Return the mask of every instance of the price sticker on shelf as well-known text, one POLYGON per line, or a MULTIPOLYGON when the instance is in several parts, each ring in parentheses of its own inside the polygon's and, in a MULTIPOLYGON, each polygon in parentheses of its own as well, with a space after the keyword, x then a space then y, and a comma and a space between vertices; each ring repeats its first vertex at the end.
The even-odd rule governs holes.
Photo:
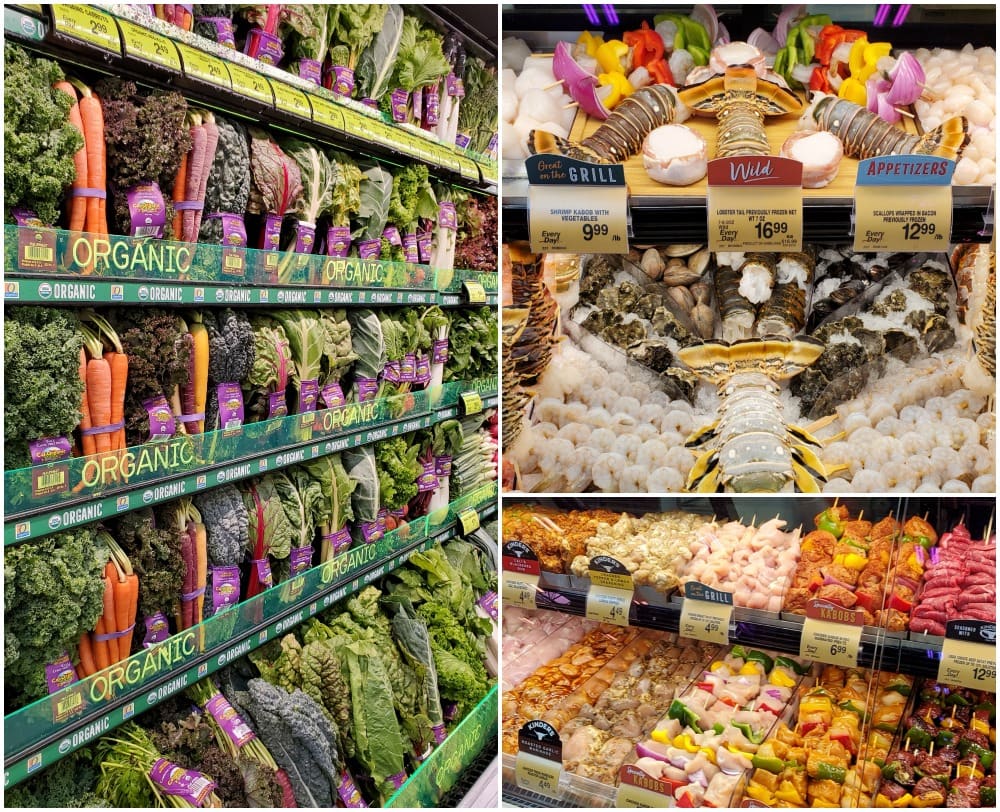
POLYGON ((90 44, 121 56, 121 43, 117 26, 113 17, 91 5, 63 4, 52 4, 50 7, 55 30, 60 34, 90 44))
POLYGON ((232 90, 232 83, 225 62, 217 57, 206 53, 183 43, 175 43, 181 57, 185 76, 196 79, 211 85, 230 91, 232 90))
POLYGON ((854 234, 854 251, 859 252, 886 251, 944 251, 950 241, 953 209, 951 181, 955 166, 955 161, 927 155, 896 155, 859 161, 855 193, 854 234))
POLYGON ((233 91, 247 98, 269 105, 274 105, 274 99, 271 85, 265 77, 236 63, 231 62, 227 65, 232 81, 233 91))
POLYGON ((295 116, 309 120, 313 117, 308 96, 302 91, 282 82, 275 81, 272 85, 274 93, 275 105, 277 109, 295 116))
POLYGON ((562 770, 562 744, 557 732, 549 723, 535 719, 524 724, 518 733, 518 753, 516 758, 515 773, 516 784, 520 788, 555 798, 559 796, 559 786, 562 770))
POLYGON ((525 163, 530 186, 528 195, 529 235, 532 252, 551 252, 628 254, 628 211, 624 169, 622 165, 593 164, 562 156, 545 154, 530 156, 525 163))
POLYGON ((643 770, 632 764, 624 764, 619 771, 619 783, 615 804, 616 808, 662 808, 675 807, 674 789, 678 786, 675 782, 655 779, 643 770))
POLYGON ((540 576, 540 565, 536 555, 529 545, 519 540, 505 541, 502 548, 501 579, 501 594, 504 605, 533 609, 537 608, 536 598, 540 576))
POLYGON ((462 530, 463 535, 467 535, 477 530, 480 526, 480 518, 478 513, 472 506, 459 511, 457 518, 462 530))
POLYGON ((166 37, 125 19, 119 19, 119 24, 127 56, 171 70, 181 72, 181 63, 179 55, 172 41, 166 37))
POLYGON ((848 668, 857 666, 864 616, 862 611, 845 609, 827 601, 815 600, 807 604, 806 611, 807 615, 803 624, 800 641, 799 654, 802 658, 848 668))
POLYGON ((313 113, 313 120, 317 123, 335 129, 344 130, 344 114, 341 108, 332 102, 326 99, 313 94, 309 94, 309 100, 313 113))
POLYGON ((343 112, 344 114, 343 129, 347 133, 361 139, 369 139, 371 135, 371 131, 368 125, 366 117, 348 108, 344 108, 343 112))
POLYGON ((996 638, 996 622, 969 620, 948 621, 937 678, 939 682, 995 693, 997 666, 995 642, 996 638))
POLYGON ((707 198, 709 247, 712 252, 778 251, 787 252, 801 251, 803 227, 802 220, 802 165, 799 161, 771 156, 742 156, 716 159, 708 163, 708 194, 707 198))
POLYGON ((481 395, 475 392, 463 392, 461 395, 462 411, 465 416, 476 414, 482 411, 483 407, 483 403, 481 395))
POLYGON ((629 610, 633 599, 634 585, 632 576, 624 564, 610 556, 599 555, 591 559, 588 574, 591 582, 586 601, 586 615, 587 619, 623 626, 629 626, 629 610))
POLYGON ((475 281, 467 280, 463 282, 463 287, 467 295, 467 299, 470 304, 485 304, 487 301, 487 296, 485 288, 482 283, 475 281))
POLYGON ((733 598, 731 593, 717 590, 699 582, 687 582, 685 586, 685 595, 682 605, 679 629, 679 634, 684 637, 725 645, 729 643, 729 628, 733 612, 733 598))

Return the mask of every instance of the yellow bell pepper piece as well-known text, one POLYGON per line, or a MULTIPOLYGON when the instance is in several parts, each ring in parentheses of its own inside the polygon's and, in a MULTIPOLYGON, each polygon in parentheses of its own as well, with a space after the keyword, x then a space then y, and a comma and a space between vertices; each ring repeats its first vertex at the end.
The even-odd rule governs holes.
POLYGON ((692 739, 689 734, 678 734, 673 740, 673 746, 686 751, 694 753, 698 751, 699 747, 692 739))
POLYGON ((850 50, 848 62, 850 72, 852 76, 859 72, 865 63, 864 55, 865 47, 869 44, 867 38, 863 37, 854 41, 850 50))
POLYGON ((699 751, 705 754, 707 758, 711 763, 716 764, 716 759, 715 750, 711 748, 707 747, 700 747, 699 751))
POLYGON ((794 687, 797 683, 783 671, 779 669, 774 669, 769 677, 769 683, 776 686, 783 687, 794 687))
POLYGON ((740 675, 754 675, 763 674, 764 672, 763 664, 758 661, 747 661, 741 668, 739 672, 740 675))
POLYGON ((867 82, 868 79, 877 72, 877 68, 875 64, 867 64, 862 67, 855 77, 862 83, 867 82))
POLYGON ((861 106, 865 106, 867 101, 867 93, 865 85, 860 81, 852 77, 845 78, 838 91, 838 96, 861 106))
POLYGON ((805 800, 789 781, 783 781, 780 787, 774 794, 775 799, 783 801, 795 807, 801 807, 805 805, 805 800))
POLYGON ((892 47, 891 43, 886 42, 867 43, 863 52, 863 59, 865 64, 875 66, 879 59, 890 54, 892 47))
POLYGON ((588 31, 584 31, 577 40, 577 44, 584 45, 589 56, 596 57, 597 50, 604 42, 603 37, 598 35, 593 35, 588 31))
POLYGON ((709 665, 709 670, 713 672, 719 670, 726 665, 721 661, 714 661, 709 665))
POLYGON ((892 808, 905 808, 910 806, 913 799, 911 793, 906 793, 898 799, 892 802, 892 808))
POLYGON ((768 806, 772 805, 775 799, 775 795, 765 787, 755 784, 749 784, 746 790, 745 794, 756 800, 760 801, 768 806))
POLYGON ((598 76, 599 85, 604 86, 609 86, 613 89, 608 96, 603 98, 603 103, 608 109, 612 109, 622 100, 633 93, 634 89, 623 73, 603 73, 598 76))
POLYGON ((599 64, 605 73, 625 73, 630 47, 620 40, 609 40, 598 47, 595 55, 599 64))
POLYGON ((868 564, 868 558, 860 554, 848 553, 845 557, 844 565, 850 569, 861 572, 868 564))
POLYGON ((667 745, 671 745, 672 741, 664 729, 654 729, 649 736, 655 741, 667 745))
POLYGON ((989 723, 980 718, 973 717, 970 721, 970 729, 981 733, 985 735, 989 735, 990 729, 989 723))

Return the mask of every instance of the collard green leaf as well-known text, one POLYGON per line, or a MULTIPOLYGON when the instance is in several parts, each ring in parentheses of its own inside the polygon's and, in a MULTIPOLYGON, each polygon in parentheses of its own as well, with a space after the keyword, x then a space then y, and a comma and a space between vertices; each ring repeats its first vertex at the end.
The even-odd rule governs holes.
POLYGON ((404 13, 400 5, 390 4, 386 13, 382 27, 373 42, 365 50, 360 57, 356 73, 356 84, 359 89, 360 97, 378 100, 391 89, 390 80, 402 37, 404 13))

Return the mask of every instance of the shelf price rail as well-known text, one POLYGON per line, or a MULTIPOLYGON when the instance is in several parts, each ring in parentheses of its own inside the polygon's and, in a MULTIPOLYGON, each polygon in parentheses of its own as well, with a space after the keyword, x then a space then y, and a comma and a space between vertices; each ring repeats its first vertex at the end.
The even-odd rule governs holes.
POLYGON ((473 513, 482 519, 496 515, 497 487, 495 481, 485 485, 434 514, 414 520, 373 544, 357 546, 311 569, 121 662, 4 717, 5 759, 5 790, 155 705, 362 589, 406 562, 411 555, 463 534, 462 516, 473 513))

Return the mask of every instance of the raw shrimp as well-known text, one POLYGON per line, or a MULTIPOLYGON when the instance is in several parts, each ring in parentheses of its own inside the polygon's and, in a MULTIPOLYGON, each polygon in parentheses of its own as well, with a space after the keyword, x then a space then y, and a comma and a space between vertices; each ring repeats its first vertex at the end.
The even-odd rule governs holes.
POLYGON ((593 474, 594 484, 603 491, 614 492, 619 490, 618 485, 619 479, 628 464, 626 459, 622 454, 612 452, 601 454, 594 464, 593 474))
POLYGON ((559 430, 557 437, 560 439, 565 439, 572 443, 574 447, 579 447, 585 445, 588 441, 592 433, 591 427, 583 423, 577 422, 565 423, 559 430))
POLYGON ((663 466, 658 468, 652 472, 648 478, 647 483, 648 492, 653 493, 677 493, 683 490, 686 474, 675 468, 663 466))
POLYGON ((639 465, 633 464, 628 466, 624 469, 620 482, 620 490, 624 493, 643 493, 647 490, 646 485, 649 471, 646 467, 639 465))

